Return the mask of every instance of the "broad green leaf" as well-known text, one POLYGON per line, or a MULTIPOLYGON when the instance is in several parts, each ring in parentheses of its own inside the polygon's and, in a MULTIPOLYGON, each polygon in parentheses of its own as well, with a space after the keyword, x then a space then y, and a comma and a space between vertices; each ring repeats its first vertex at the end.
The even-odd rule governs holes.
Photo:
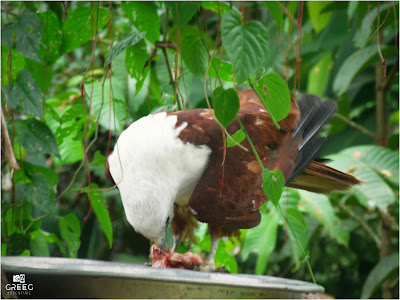
POLYGON ((61 142, 61 144, 59 144, 60 160, 58 163, 61 165, 67 165, 75 163, 81 161, 83 158, 84 153, 82 140, 76 140, 70 137, 65 137, 61 142))
POLYGON ((326 6, 330 5, 333 1, 309 1, 311 2, 307 2, 307 6, 309 15, 314 28, 316 32, 317 33, 318 33, 323 30, 326 25, 328 24, 330 19, 332 15, 332 11, 324 12, 322 12, 326 6))
MULTIPOLYGON (((287 209, 290 208, 298 209, 298 206, 300 201, 300 197, 299 193, 297 189, 289 188, 286 187, 283 191, 281 196, 279 200, 279 204, 285 213, 287 209)), ((274 216, 276 220, 279 225, 285 225, 286 221, 280 210, 272 201, 268 201, 265 205, 268 212, 269 211, 274 216)))
POLYGON ((256 268, 255 272, 258 276, 264 274, 268 263, 268 259, 270 255, 275 248, 277 239, 277 234, 278 224, 276 221, 274 216, 270 214, 263 214, 260 224, 254 228, 248 230, 246 235, 243 241, 240 254, 243 261, 246 261, 251 253, 257 254, 256 268))
POLYGON ((253 20, 242 26, 240 13, 232 10, 223 14, 221 24, 221 37, 224 46, 232 63, 238 85, 242 84, 246 80, 256 72, 263 64, 266 60, 268 51, 268 47, 267 38, 268 34, 266 29, 260 21, 253 20))
POLYGON ((50 65, 56 62, 60 55, 60 50, 62 42, 62 36, 60 28, 60 24, 55 13, 50 10, 47 12, 39 13, 38 16, 41 21, 43 25, 43 31, 41 43, 42 47, 40 48, 40 52, 42 61, 45 65, 46 62, 50 65))
POLYGON ((19 109, 22 113, 31 114, 43 118, 44 114, 43 109, 43 101, 39 86, 38 85, 28 70, 23 70, 18 73, 15 83, 7 85, 3 90, 2 99, 5 100, 8 105, 15 109, 19 109))
MULTIPOLYGON (((25 59, 23 56, 13 49, 11 49, 11 78, 14 79, 17 77, 18 72, 25 68, 25 59)), ((8 71, 9 73, 7 61, 9 49, 10 49, 7 45, 3 44, 1 47, 1 62, 2 66, 1 71, 1 77, 2 87, 4 87, 9 83, 8 80, 8 71)))
POLYGON ((181 29, 181 48, 182 58, 185 64, 188 68, 196 77, 202 81, 204 81, 204 79, 208 64, 208 55, 207 50, 205 46, 202 41, 199 31, 191 27, 186 26, 181 29))
POLYGON ((23 196, 25 200, 29 200, 33 205, 32 216, 37 217, 42 216, 46 214, 55 215, 55 205, 54 207, 55 194, 53 188, 49 183, 49 182, 43 174, 39 173, 29 174, 29 178, 32 184, 26 184, 23 192, 23 196))
POLYGON ((216 1, 202 1, 201 4, 202 7, 209 10, 213 11, 222 15, 225 11, 229 11, 231 10, 230 6, 222 2, 216 1))
MULTIPOLYGON (((361 25, 358 30, 354 36, 354 40, 355 46, 359 48, 363 48, 367 45, 369 40, 371 36, 375 30, 375 28, 374 24, 378 15, 378 7, 374 7, 374 8, 370 10, 364 17, 361 25)), ((388 9, 392 10, 391 6, 399 4, 395 2, 391 2, 389 3, 382 3, 379 8, 381 16, 381 23, 386 16, 388 9)), ((389 12, 389 20, 394 18, 394 15, 390 16, 389 12)), ((375 38, 372 39, 375 41, 375 38)), ((395 9, 398 10, 398 8, 395 9)))
POLYGON ((137 29, 142 32, 146 32, 146 38, 154 44, 154 43, 160 39, 160 23, 159 18, 157 12, 157 6, 155 2, 137 1, 129 1, 127 2, 122 2, 121 6, 123 10, 127 16, 134 24, 137 29))
POLYGON ((307 259, 305 251, 308 241, 308 225, 302 213, 298 209, 290 208, 287 211, 287 219, 290 226, 290 230, 288 230, 289 237, 296 256, 297 269, 303 261, 304 263, 304 259, 307 259), (300 242, 301 248, 299 245, 300 242))
POLYGON ((93 4, 93 10, 89 7, 79 7, 72 11, 68 11, 68 16, 63 25, 62 30, 63 36, 61 49, 62 53, 67 53, 79 47, 91 39, 97 31, 99 31, 107 24, 109 17, 109 13, 107 9, 103 8, 99 8, 99 11, 97 11, 97 4, 93 4))
POLYGON ((225 248, 225 244, 223 240, 220 240, 220 241, 215 257, 216 269, 220 266, 224 266, 228 272, 232 273, 236 273, 238 272, 238 268, 237 263, 235 259, 232 254, 228 252, 225 248))
MULTIPOLYGON (((59 180, 58 174, 50 168, 38 165, 33 164, 27 161, 20 162, 20 163, 23 167, 24 172, 27 173, 25 174, 21 174, 21 176, 27 176, 25 175, 32 176, 37 173, 43 174, 43 175, 47 180, 51 186, 58 184, 59 180)), ((22 172, 22 171, 18 171, 19 172, 23 173, 22 172)), ((17 173, 14 174, 17 175, 17 173)))
POLYGON ((338 243, 347 246, 350 238, 350 233, 341 226, 339 217, 336 214, 333 207, 330 202, 328 197, 326 195, 313 193, 307 191, 299 190, 301 197, 301 202, 299 202, 299 208, 303 211, 308 213, 311 217, 315 219, 325 227, 331 237, 337 240, 338 243))
POLYGON ((245 132, 241 129, 237 131, 232 135, 230 139, 228 136, 227 141, 227 148, 233 147, 236 146, 236 143, 240 144, 245 138, 246 137, 245 132), (231 140, 231 138, 232 138, 234 141, 231 140))
POLYGON ((307 85, 307 92, 311 94, 318 95, 316 96, 322 97, 325 95, 325 91, 329 80, 331 71, 333 64, 332 59, 332 55, 330 51, 328 51, 312 66, 310 72, 309 70, 307 85))
POLYGON ((326 158, 333 160, 326 164, 343 172, 350 172, 356 177, 362 181, 362 184, 354 185, 351 189, 360 203, 362 205, 368 209, 373 209, 377 206, 382 210, 387 211, 387 206, 395 202, 397 198, 394 192, 382 177, 391 178, 390 174, 397 176, 397 171, 393 171, 396 165, 388 169, 389 164, 394 161, 391 155, 383 155, 386 151, 382 151, 379 155, 379 151, 373 153, 374 149, 368 147, 378 147, 376 146, 363 146, 366 148, 361 148, 361 146, 356 146, 344 150, 336 154, 330 155, 326 158), (370 150, 372 154, 375 154, 375 156, 365 156, 370 150), (383 156, 382 161, 379 161, 381 155, 383 156), (378 165, 382 163, 383 169, 378 165), (369 158, 364 161, 365 157, 369 158))
POLYGON ((109 53, 106 59, 106 64, 108 64, 116 57, 120 54, 126 49, 140 42, 144 37, 146 33, 144 32, 134 32, 127 37, 120 41, 117 45, 113 46, 112 50, 109 53))
POLYGON ((78 218, 75 214, 71 213, 63 217, 62 217, 59 223, 60 231, 62 239, 66 242, 68 249, 68 253, 69 257, 73 258, 77 258, 78 251, 81 244, 80 240, 81 232, 81 226, 78 218))
POLYGON ((379 261, 377 265, 372 269, 363 285, 361 295, 361 299, 369 299, 373 294, 381 285, 384 281, 394 274, 398 274, 399 266, 399 252, 390 255, 379 261))
POLYGON ((30 247, 32 256, 37 256, 48 257, 50 256, 50 252, 48 246, 48 244, 46 240, 42 235, 30 240, 30 247))
MULTIPOLYGON (((123 130, 125 121, 128 117, 128 114, 125 102, 119 99, 114 98, 110 97, 110 84, 107 79, 104 86, 104 92, 103 94, 101 83, 95 82, 92 84, 87 84, 86 87, 87 93, 93 97, 91 98, 92 104, 92 116, 97 119, 99 123, 104 129, 119 133, 123 130)), ((115 88, 113 84, 113 92, 115 88)), ((88 101, 85 102, 88 104, 88 101)))
POLYGON ((282 172, 280 170, 276 170, 270 171, 269 169, 265 168, 262 172, 262 176, 263 180, 262 187, 266 196, 273 202, 275 206, 277 206, 282 194, 284 186, 285 186, 285 179, 282 172))
POLYGON ((128 72, 131 76, 137 80, 136 87, 136 93, 140 92, 140 91, 147 76, 149 68, 144 68, 145 64, 149 57, 146 46, 146 42, 142 39, 136 44, 126 49, 125 62, 126 68, 128 72))
POLYGON ((254 83, 255 88, 261 100, 268 112, 273 121, 277 122, 283 119, 288 115, 290 108, 290 92, 288 87, 285 81, 277 74, 272 72, 268 74, 263 77, 258 81, 254 83))
POLYGON ((48 2, 48 5, 49 9, 53 11, 57 17, 59 24, 61 24, 63 20, 63 7, 61 3, 59 2, 55 2, 51 1, 53 2, 48 2))
MULTIPOLYGON (((353 79, 357 73, 361 71, 370 60, 372 58, 377 54, 377 49, 376 45, 372 45, 357 51, 346 59, 342 65, 337 73, 333 83, 333 89, 335 93, 339 96, 343 95, 348 89, 353 79)), ((381 48, 382 52, 386 47, 384 45, 381 48)))
POLYGON ((50 233, 46 232, 39 228, 39 229, 36 230, 30 233, 31 240, 32 239, 36 239, 38 237, 43 237, 47 242, 48 243, 56 243, 62 253, 64 254, 66 253, 66 249, 65 248, 58 237, 53 233, 50 233))
POLYGON ((21 54, 26 57, 41 63, 40 52, 40 43, 42 35, 42 24, 40 20, 36 14, 26 9, 24 9, 21 15, 17 17, 15 22, 9 23, 2 26, 2 43, 14 49, 21 54))
POLYGON ((179 26, 182 26, 188 23, 193 16, 196 12, 200 4, 199 2, 193 1, 166 1, 165 4, 169 9, 172 14, 174 19, 177 24, 179 18, 179 26))
POLYGON ((277 28, 279 31, 283 23, 283 15, 282 10, 278 1, 264 1, 264 3, 268 9, 272 16, 274 18, 277 25, 277 28))
POLYGON ((108 210, 106 206, 106 202, 101 192, 99 191, 90 191, 93 190, 99 190, 99 186, 96 184, 92 184, 91 186, 85 189, 88 196, 91 200, 92 207, 101 226, 108 240, 109 244, 109 248, 112 248, 113 240, 113 232, 112 225, 108 210))
POLYGON ((17 141, 20 144, 29 152, 39 154, 51 154, 59 156, 57 144, 55 138, 53 134, 46 124, 42 122, 32 118, 27 120, 15 120, 15 126, 18 132, 17 141))
POLYGON ((232 65, 231 63, 218 58, 219 57, 215 57, 214 56, 212 65, 210 67, 208 75, 213 78, 215 78, 219 77, 222 81, 226 81, 233 82, 234 80, 233 78, 232 65))
POLYGON ((237 94, 235 90, 231 88, 226 90, 221 87, 217 87, 213 92, 213 99, 215 115, 216 117, 223 126, 226 127, 231 123, 237 114, 240 108, 239 99, 237 94))

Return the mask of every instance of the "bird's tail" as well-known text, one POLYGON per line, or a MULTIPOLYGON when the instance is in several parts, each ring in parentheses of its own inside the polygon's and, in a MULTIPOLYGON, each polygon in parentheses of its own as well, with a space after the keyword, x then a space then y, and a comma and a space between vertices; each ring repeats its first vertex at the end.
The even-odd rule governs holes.
POLYGON ((298 154, 295 163, 296 166, 291 177, 287 179, 286 184, 288 186, 321 193, 327 193, 336 190, 343 190, 354 184, 361 183, 358 179, 353 176, 329 167, 319 162, 312 161, 325 142, 326 138, 318 136, 318 134, 324 125, 329 122, 337 110, 337 104, 329 100, 323 101, 318 97, 311 95, 304 95, 297 101, 301 114, 299 124, 293 132, 291 144, 297 147, 298 154))

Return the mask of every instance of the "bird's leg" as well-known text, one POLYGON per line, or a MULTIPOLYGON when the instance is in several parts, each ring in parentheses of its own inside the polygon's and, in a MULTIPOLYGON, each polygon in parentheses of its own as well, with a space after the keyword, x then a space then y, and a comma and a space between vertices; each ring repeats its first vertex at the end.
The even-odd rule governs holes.
POLYGON ((179 237, 174 235, 173 238, 173 244, 172 251, 173 253, 176 252, 179 246, 181 241, 179 237))
POLYGON ((201 267, 200 266, 200 271, 203 271, 210 272, 215 270, 215 257, 218 247, 220 239, 218 238, 212 238, 210 250, 210 252, 206 259, 204 261, 201 267))

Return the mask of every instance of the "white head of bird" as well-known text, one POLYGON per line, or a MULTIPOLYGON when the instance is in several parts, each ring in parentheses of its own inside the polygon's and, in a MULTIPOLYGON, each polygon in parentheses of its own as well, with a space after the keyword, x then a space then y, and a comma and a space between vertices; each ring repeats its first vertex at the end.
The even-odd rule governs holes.
POLYGON ((141 118, 129 126, 126 130, 121 133, 113 152, 108 159, 109 169, 112 176, 119 189, 127 219, 137 232, 152 240, 159 246, 165 246, 167 228, 173 217, 174 203, 181 205, 187 204, 191 195, 207 164, 208 158, 211 151, 207 146, 196 146, 181 141, 178 136, 186 127, 188 123, 183 123, 176 128, 177 116, 173 115, 169 116, 164 112, 141 118))

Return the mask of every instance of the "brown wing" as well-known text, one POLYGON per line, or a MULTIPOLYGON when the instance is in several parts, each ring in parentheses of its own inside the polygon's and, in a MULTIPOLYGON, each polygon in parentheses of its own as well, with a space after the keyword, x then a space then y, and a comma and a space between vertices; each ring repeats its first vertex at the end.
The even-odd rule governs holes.
MULTIPOLYGON (((223 154, 224 150, 222 132, 220 127, 214 118, 211 110, 203 109, 173 113, 178 116, 178 126, 183 122, 187 122, 188 126, 181 133, 179 138, 185 142, 189 142, 195 145, 208 145, 212 150, 208 164, 191 197, 189 204, 195 216, 199 221, 208 223, 212 235, 218 237, 235 234, 238 228, 251 228, 259 224, 261 218, 258 208, 267 200, 261 188, 261 169, 246 139, 241 144, 250 151, 245 151, 237 146, 226 149, 226 157, 223 165, 223 154)), ((289 116, 284 120, 280 122, 281 130, 275 128, 268 114, 252 92, 246 91, 239 94, 241 105, 238 115, 247 131, 265 167, 273 169, 279 161, 279 168, 284 172, 286 179, 290 176, 294 166, 294 161, 279 152, 286 151, 290 142, 291 133, 297 125, 299 118, 299 109, 293 100, 289 116)), ((235 119, 226 129, 231 135, 241 128, 235 119)))

